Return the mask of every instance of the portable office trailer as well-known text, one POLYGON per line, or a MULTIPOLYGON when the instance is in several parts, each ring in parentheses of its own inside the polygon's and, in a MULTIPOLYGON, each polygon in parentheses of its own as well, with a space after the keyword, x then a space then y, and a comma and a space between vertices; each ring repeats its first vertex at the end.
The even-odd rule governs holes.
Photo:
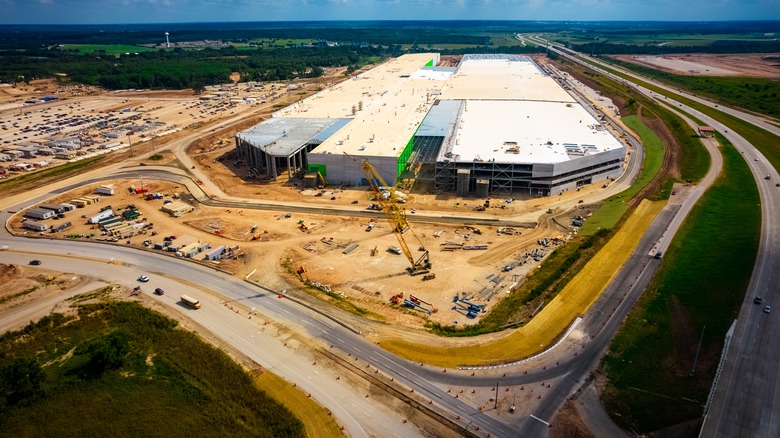
POLYGON ((64 207, 60 205, 46 204, 39 204, 38 208, 55 211, 53 212, 58 213, 62 213, 66 211, 64 207))
POLYGON ((194 211, 195 207, 180 201, 175 201, 170 203, 166 204, 161 207, 161 211, 165 212, 174 217, 179 217, 187 213, 194 211))
POLYGON ((192 258, 200 252, 199 248, 200 244, 198 242, 194 242, 181 247, 179 251, 183 257, 192 258))
POLYGON ((108 195, 114 195, 115 191, 112 185, 101 185, 96 188, 95 192, 99 194, 108 195))
POLYGON ((102 211, 89 219, 89 223, 93 224, 97 224, 100 220, 106 218, 111 217, 114 215, 113 210, 110 209, 102 211))
POLYGON ((28 218, 43 220, 45 220, 53 217, 57 215, 54 211, 41 208, 33 208, 25 212, 24 216, 28 218))
POLYGON ((70 204, 74 205, 78 208, 84 208, 87 204, 87 202, 81 199, 75 199, 70 201, 70 204))
POLYGON ((224 246, 220 246, 218 247, 213 249, 205 254, 205 259, 208 260, 219 260, 223 258, 226 252, 226 247, 224 246))
POLYGON ((24 228, 36 231, 44 231, 48 229, 48 225, 39 223, 37 222, 28 221, 23 224, 23 228, 24 228))
POLYGON ((72 211, 76 209, 77 208, 75 205, 66 203, 59 204, 63 209, 63 211, 72 211))
POLYGON ((71 227, 71 222, 65 222, 55 226, 51 226, 50 230, 52 233, 61 231, 71 227))

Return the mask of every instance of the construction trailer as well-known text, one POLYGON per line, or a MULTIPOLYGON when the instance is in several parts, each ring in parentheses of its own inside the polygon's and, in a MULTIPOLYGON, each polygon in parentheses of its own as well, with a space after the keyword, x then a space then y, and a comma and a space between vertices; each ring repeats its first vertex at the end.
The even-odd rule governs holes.
POLYGON ((23 228, 28 229, 35 231, 44 231, 48 229, 48 225, 39 223, 37 222, 30 221, 23 223, 23 228))
POLYGON ((160 210, 174 217, 179 217, 183 215, 191 212, 195 210, 195 207, 185 203, 181 201, 175 201, 170 203, 163 205, 160 210))
POLYGON ((50 230, 51 233, 62 231, 72 226, 71 222, 68 221, 51 227, 50 230))
POLYGON ((114 185, 101 185, 96 188, 95 192, 99 194, 106 195, 113 195, 115 194, 115 190, 113 186, 114 185))
POLYGON ((102 219, 109 218, 114 216, 113 210, 112 209, 108 209, 102 211, 95 215, 90 218, 89 218, 88 222, 91 224, 98 224, 102 219))
POLYGON ((66 203, 62 203, 58 205, 63 208, 63 211, 72 211, 76 209, 77 208, 75 205, 66 203))
POLYGON ((207 243, 194 242, 180 248, 178 251, 183 257, 192 258, 196 257, 197 255, 206 250, 211 249, 211 246, 207 243))
POLYGON ((24 217, 32 219, 44 220, 49 219, 56 216, 57 213, 55 211, 42 208, 33 208, 25 211, 24 217))
POLYGON ((40 208, 54 211, 56 213, 62 213, 66 211, 64 207, 61 205, 45 204, 41 204, 37 207, 40 208))
POLYGON ((205 255, 205 259, 208 260, 219 260, 225 257, 225 256, 227 252, 227 248, 224 246, 220 246, 208 251, 205 255))

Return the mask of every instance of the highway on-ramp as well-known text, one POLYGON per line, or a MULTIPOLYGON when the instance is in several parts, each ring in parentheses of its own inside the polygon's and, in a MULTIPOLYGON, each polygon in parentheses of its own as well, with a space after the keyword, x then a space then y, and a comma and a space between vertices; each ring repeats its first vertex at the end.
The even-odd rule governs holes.
MULTIPOLYGON (((776 310, 766 314, 761 310, 766 304, 780 309, 780 186, 780 174, 754 146, 726 125, 671 98, 663 97, 665 101, 711 125, 729 140, 743 155, 754 176, 760 194, 762 215, 762 226, 758 252, 750 282, 737 319, 734 332, 725 355, 721 372, 714 385, 712 397, 701 433, 701 437, 780 437, 780 367, 778 363, 780 356, 780 322, 776 310), (764 299, 761 305, 752 304, 755 296, 760 296, 764 299)), ((780 128, 766 122, 760 117, 697 98, 698 102, 748 121, 779 136, 780 128)), ((552 50, 572 61, 596 70, 619 81, 625 80, 552 46, 552 50)), ((656 92, 633 83, 634 88, 647 95, 661 99, 656 92)), ((578 55, 592 62, 603 64, 597 59, 578 55)), ((625 71, 609 64, 610 69, 625 71)), ((661 87, 676 93, 671 87, 661 87)), ((633 73, 625 72, 634 77, 640 77, 633 73)))

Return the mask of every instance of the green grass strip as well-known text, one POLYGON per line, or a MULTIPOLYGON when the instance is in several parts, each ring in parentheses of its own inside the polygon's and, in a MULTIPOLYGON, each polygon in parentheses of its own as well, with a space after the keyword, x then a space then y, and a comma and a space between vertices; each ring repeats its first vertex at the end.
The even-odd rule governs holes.
POLYGON ((580 231, 581 235, 591 235, 601 229, 608 229, 613 227, 625 213, 627 209, 626 201, 636 194, 640 189, 650 182, 660 169, 663 161, 664 150, 660 138, 636 116, 627 116, 622 118, 622 122, 638 134, 643 145, 645 155, 639 175, 636 181, 632 186, 620 193, 607 199, 603 205, 596 210, 593 214, 584 224, 580 231))
POLYGON ((53 180, 69 176, 71 172, 86 168, 103 160, 105 155, 99 156, 64 164, 44 170, 38 171, 0 182, 0 188, 5 196, 10 196, 14 190, 23 189, 29 189, 31 184, 37 183, 48 179, 53 180))
POLYGON ((737 314, 752 273, 759 241, 761 222, 759 195, 752 175, 740 153, 720 136, 723 145, 724 167, 722 175, 700 200, 682 226, 664 257, 662 268, 633 310, 613 341, 602 363, 602 369, 610 380, 603 397, 607 409, 623 427, 640 432, 648 432, 699 417, 716 370, 726 332, 737 314), (694 374, 689 376, 702 330, 704 335, 698 362, 694 374))

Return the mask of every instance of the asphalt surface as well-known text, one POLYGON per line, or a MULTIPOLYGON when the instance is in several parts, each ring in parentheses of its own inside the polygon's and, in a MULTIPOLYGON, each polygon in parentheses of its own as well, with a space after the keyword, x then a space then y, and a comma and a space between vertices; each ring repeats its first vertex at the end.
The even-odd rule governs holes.
MULTIPOLYGON (((760 193, 762 212, 762 227, 758 253, 751 279, 736 322, 735 330, 724 359, 720 377, 714 384, 712 397, 700 435, 704 437, 780 437, 780 368, 777 363, 780 356, 780 340, 777 335, 780 328, 776 310, 768 314, 761 311, 766 304, 780 307, 780 217, 780 187, 775 186, 780 180, 780 175, 763 155, 751 144, 727 126, 696 110, 635 84, 634 88, 645 94, 667 102, 712 126, 727 138, 743 155, 755 178, 760 193), (755 296, 764 297, 761 305, 752 304, 755 296)), ((673 88, 655 83, 653 84, 750 122, 776 135, 780 135, 780 128, 766 122, 763 118, 741 111, 724 107, 709 101, 679 92, 673 88)), ((635 77, 639 75, 609 65, 609 67, 635 77)), ((581 64, 583 62, 559 52, 563 56, 581 64)), ((622 79, 602 70, 602 73, 618 80, 622 79)))
MULTIPOLYGON (((71 258, 64 261, 63 270, 71 272, 95 273, 105 269, 131 269, 133 278, 138 272, 151 273, 154 277, 183 278, 253 307, 271 319, 293 324, 312 338, 319 339, 344 354, 358 357, 398 383, 414 389, 418 395, 429 398, 437 408, 468 419, 472 427, 480 426, 479 434, 498 436, 541 436, 547 433, 548 427, 536 418, 549 422, 564 400, 570 396, 596 366, 623 319, 652 277, 659 263, 648 254, 664 238, 671 238, 675 230, 672 224, 681 204, 671 203, 656 218, 627 262, 593 307, 584 317, 581 328, 590 336, 581 354, 546 370, 505 369, 492 376, 473 377, 457 372, 443 373, 439 370, 406 361, 382 350, 335 322, 290 301, 276 298, 276 291, 265 290, 201 266, 127 247, 89 243, 11 237, 4 230, 0 237, 0 244, 9 244, 15 249, 34 253, 48 265, 58 256, 45 254, 76 254, 104 259, 100 261, 71 258), (466 387, 491 387, 498 381, 501 386, 533 383, 560 377, 559 382, 539 403, 533 414, 537 418, 525 417, 506 423, 447 393, 441 385, 456 385, 466 387), (112 257, 132 265, 128 268, 105 264, 112 257)), ((293 354, 284 357, 285 361, 279 365, 269 362, 269 346, 253 347, 253 332, 239 333, 230 328, 242 317, 208 311, 187 314, 254 359, 292 381, 304 383, 321 377, 312 373, 313 365, 293 354), (291 376, 284 375, 290 361, 296 364, 291 376)), ((386 427, 369 417, 354 419, 355 409, 368 403, 359 396, 348 401, 335 399, 332 391, 316 392, 317 385, 313 385, 312 395, 331 410, 355 437, 373 434, 388 436, 401 432, 401 436, 413 436, 416 432, 396 426, 401 423, 388 417, 386 427)), ((776 237, 767 239, 767 231, 762 229, 762 245, 751 290, 774 287, 778 283, 775 254, 780 245, 776 237)), ((767 424, 766 431, 776 431, 778 402, 774 385, 778 370, 769 366, 755 366, 752 373, 766 377, 760 403, 766 403, 767 395, 774 397, 768 406, 759 410, 767 419, 748 420, 745 414, 736 414, 735 418, 743 418, 742 424, 767 424)), ((743 356, 754 358, 759 354, 764 364, 774 364, 762 358, 780 357, 777 347, 761 343, 752 350, 743 346, 745 329, 737 328, 731 352, 739 350, 743 356)), ((777 320, 762 317, 752 305, 747 307, 747 319, 753 318, 763 336, 778 328, 766 322, 777 320)), ((750 162, 755 171, 764 171, 773 176, 772 184, 780 179, 765 159, 756 153, 760 161, 750 162)), ((183 175, 171 175, 167 169, 148 169, 156 177, 176 178, 177 182, 192 181, 183 175)), ((727 132, 732 142, 747 153, 755 152, 749 145, 727 132)), ((15 257, 30 257, 14 252, 0 253, 0 258, 15 257)), ((728 129, 712 121, 704 120, 723 132, 728 129)), ((762 191, 762 202, 776 192, 762 191)), ((133 173, 141 169, 119 170, 118 165, 113 171, 133 173)), ((725 369, 721 382, 735 372, 725 369)), ((333 390, 355 395, 351 388, 333 390)), ((778 231, 766 219, 763 226, 778 231)), ((767 212, 765 207, 765 214, 776 218, 776 210, 767 212)), ((246 204, 240 203, 232 208, 247 208, 246 204)), ((366 414, 382 407, 372 406, 366 414)), ((774 298, 774 294, 764 294, 768 300, 774 298)), ((752 392, 746 395, 754 398, 758 393, 752 392)), ((7 219, 7 213, 3 213, 0 219, 7 219)), ((28 206, 38 200, 24 202, 28 206)), ((728 418, 731 413, 724 412, 723 417, 728 418)), ((745 301, 752 300, 752 292, 745 301)), ((741 313, 740 321, 746 319, 741 313)))

